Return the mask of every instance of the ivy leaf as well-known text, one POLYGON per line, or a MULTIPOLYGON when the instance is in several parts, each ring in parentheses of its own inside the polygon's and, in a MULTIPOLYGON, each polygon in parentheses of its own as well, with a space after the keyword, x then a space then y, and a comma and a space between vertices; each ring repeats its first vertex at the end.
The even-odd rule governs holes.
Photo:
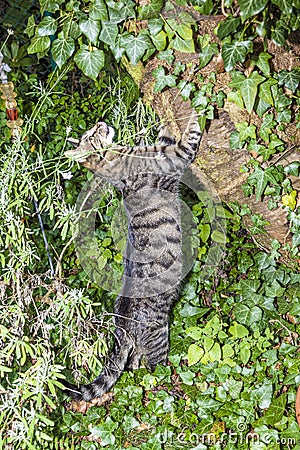
POLYGON ((253 125, 248 125, 247 121, 242 123, 238 124, 237 122, 236 127, 240 134, 240 140, 243 141, 247 140, 249 138, 256 139, 256 126, 252 124, 253 125))
POLYGON ((240 92, 239 90, 235 92, 231 91, 227 94, 227 100, 234 103, 241 108, 245 107, 244 106, 244 103, 240 92))
POLYGON ((151 39, 155 47, 158 51, 162 51, 166 48, 167 44, 167 34, 163 31, 158 32, 155 36, 151 36, 151 39))
POLYGON ((35 24, 35 20, 34 15, 31 15, 28 20, 26 28, 24 31, 28 36, 28 37, 32 37, 35 33, 35 29, 36 25, 35 24))
POLYGON ((195 52, 195 49, 193 37, 193 32, 191 26, 189 26, 185 24, 181 24, 175 26, 176 37, 172 43, 172 47, 176 50, 177 50, 181 52, 191 52, 189 53, 195 52))
POLYGON ((247 336, 248 336, 249 332, 248 332, 247 328, 240 324, 236 322, 232 322, 234 323, 229 327, 229 333, 232 335, 233 339, 241 339, 247 336))
POLYGON ((97 438, 100 438, 101 442, 101 446, 105 446, 109 445, 112 446, 115 444, 115 440, 116 440, 114 433, 113 435, 114 429, 115 431, 118 426, 119 425, 115 422, 109 417, 107 417, 105 423, 91 427, 90 428, 91 435, 97 438))
POLYGON ((209 353, 210 359, 212 362, 216 361, 220 361, 221 359, 221 351, 220 344, 217 342, 215 342, 213 346, 210 350, 209 353))
POLYGON ((268 2, 268 0, 250 0, 252 1, 244 0, 240 0, 238 1, 240 8, 240 14, 243 22, 249 18, 259 13, 264 9, 268 2))
POLYGON ((272 57, 269 53, 263 52, 259 54, 257 59, 254 59, 251 61, 253 65, 256 65, 265 75, 270 76, 270 70, 269 59, 273 58, 272 57))
POLYGON ((199 68, 202 68, 206 66, 214 55, 218 53, 218 45, 215 43, 210 43, 210 39, 209 35, 206 34, 206 35, 198 37, 198 41, 201 49, 199 53, 200 63, 199 68))
POLYGON ((57 11, 59 9, 59 5, 60 1, 50 0, 41 0, 39 1, 41 8, 41 12, 42 16, 45 12, 45 11, 53 13, 57 11))
POLYGON ((82 45, 75 55, 74 60, 77 65, 83 72, 87 76, 95 80, 99 74, 100 70, 104 67, 105 59, 103 51, 98 49, 94 49, 90 51, 89 47, 85 45, 82 45))
POLYGON ((106 6, 103 0, 96 0, 92 2, 89 11, 89 16, 91 19, 98 20, 107 20, 108 18, 108 14, 106 6))
POLYGON ((259 420, 264 424, 273 425, 280 422, 284 414, 286 405, 287 398, 287 394, 282 394, 277 398, 273 400, 269 408, 264 415, 259 420))
POLYGON ((292 0, 272 0, 272 3, 276 5, 281 11, 287 14, 291 14, 293 9, 293 4, 292 0))
POLYGON ((225 43, 222 48, 222 55, 224 62, 224 67, 226 71, 232 70, 237 62, 244 62, 248 52, 252 50, 254 44, 250 41, 236 41, 232 43, 225 43))
POLYGON ((273 298, 282 296, 286 290, 275 280, 272 284, 271 286, 266 286, 265 288, 265 292, 267 297, 271 297, 273 298))
POLYGON ((273 391, 273 387, 271 382, 267 380, 266 379, 265 383, 258 388, 254 389, 252 392, 254 399, 258 404, 259 408, 264 409, 268 408, 270 406, 272 399, 273 391))
POLYGON ((300 70, 297 68, 290 71, 284 70, 278 72, 278 84, 280 85, 284 85, 294 93, 297 89, 299 85, 300 81, 300 70))
POLYGON ((176 77, 173 75, 165 75, 165 71, 164 67, 161 66, 159 67, 153 71, 153 74, 156 79, 155 87, 154 88, 154 92, 159 92, 163 90, 166 86, 173 87, 177 86, 176 85, 176 77))
POLYGON ((68 58, 73 54, 75 47, 74 39, 69 37, 70 38, 62 39, 57 39, 53 42, 52 47, 52 55, 53 59, 59 68, 61 68, 68 58))
POLYGON ((290 123, 292 118, 292 112, 288 109, 287 109, 283 111, 278 113, 276 117, 277 122, 280 123, 290 123))
POLYGON ((50 42, 51 44, 50 38, 47 36, 36 36, 32 39, 31 43, 28 48, 27 51, 29 54, 37 53, 41 53, 45 51, 50 47, 50 42))
POLYGON ((178 85, 178 88, 183 99, 186 101, 189 99, 190 95, 190 93, 195 91, 196 89, 194 83, 189 83, 185 80, 181 80, 178 85))
POLYGON ((284 172, 289 175, 294 175, 292 176, 299 177, 300 175, 300 162, 296 161, 293 161, 288 165, 284 167, 284 172))
POLYGON ((82 33, 94 44, 96 44, 97 40, 100 30, 100 23, 90 18, 87 18, 89 19, 80 22, 79 27, 82 33))
POLYGON ((288 207, 292 210, 294 210, 296 206, 297 201, 296 203, 297 192, 296 190, 292 190, 290 194, 287 194, 282 197, 282 202, 284 206, 288 207))
POLYGON ((101 30, 99 38, 101 41, 111 46, 114 46, 118 33, 118 28, 117 24, 112 23, 109 21, 103 20, 101 23, 101 30))
POLYGON ((37 33, 40 36, 47 36, 54 35, 57 29, 57 25, 56 21, 53 17, 49 16, 45 16, 38 26, 37 33))
POLYGON ((283 21, 279 20, 276 23, 276 25, 275 29, 272 29, 271 34, 271 38, 277 46, 282 46, 286 45, 286 39, 288 34, 290 30, 288 26, 283 21))
POLYGON ((159 18, 160 19, 154 19, 148 20, 148 25, 151 36, 154 36, 158 34, 162 29, 164 24, 163 20, 159 18))
POLYGON ((151 2, 148 2, 142 6, 138 8, 139 18, 142 19, 151 19, 159 17, 160 12, 163 6, 163 0, 151 0, 151 2))
POLYGON ((221 22, 220 23, 217 29, 217 35, 221 40, 232 33, 237 31, 237 29, 241 22, 241 18, 236 18, 232 16, 228 16, 226 19, 221 22))
POLYGON ((256 167, 254 172, 248 176, 248 183, 256 186, 256 200, 259 201, 264 193, 265 189, 269 183, 273 184, 277 184, 277 182, 273 174, 272 173, 272 169, 271 167, 266 169, 265 170, 259 167, 256 167))
POLYGON ((174 60, 173 50, 169 49, 169 50, 162 51, 158 54, 157 58, 161 60, 165 60, 166 61, 171 65, 174 60))
POLYGON ((255 71, 251 73, 249 77, 245 79, 241 86, 240 90, 248 113, 250 114, 252 112, 253 108, 255 102, 259 84, 266 79, 262 76, 258 74, 259 73, 255 71))
POLYGON ((200 361, 200 360, 204 354, 204 350, 202 348, 195 344, 191 344, 189 347, 188 352, 188 365, 190 366, 195 364, 200 361))
POLYGON ((277 84, 277 80, 273 79, 274 78, 270 78, 259 85, 259 96, 262 100, 268 104, 273 106, 274 104, 273 96, 272 95, 271 86, 277 84))
POLYGON ((150 48, 152 44, 148 35, 140 33, 139 35, 135 36, 130 34, 124 37, 122 43, 130 60, 133 65, 136 65, 144 54, 146 50, 150 48))

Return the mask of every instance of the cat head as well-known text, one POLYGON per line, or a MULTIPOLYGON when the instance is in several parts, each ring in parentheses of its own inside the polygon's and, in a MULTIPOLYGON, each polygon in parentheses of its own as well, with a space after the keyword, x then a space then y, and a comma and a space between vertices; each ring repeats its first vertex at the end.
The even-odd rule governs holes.
POLYGON ((65 156, 69 157, 83 164, 88 160, 90 156, 96 154, 104 159, 105 154, 109 147, 112 143, 115 132, 114 132, 113 128, 109 127, 105 122, 98 122, 95 126, 88 130, 82 135, 81 139, 69 138, 66 140, 69 142, 77 149, 71 150, 65 152, 65 156))

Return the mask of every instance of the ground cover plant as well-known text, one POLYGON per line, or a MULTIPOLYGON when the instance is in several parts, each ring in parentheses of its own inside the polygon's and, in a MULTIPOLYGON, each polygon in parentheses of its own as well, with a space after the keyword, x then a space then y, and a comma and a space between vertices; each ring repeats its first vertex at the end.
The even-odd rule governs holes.
MULTIPOLYGON (((300 448, 300 432, 295 409, 296 392, 300 382, 299 332, 300 306, 299 243, 300 239, 299 182, 299 63, 296 42, 299 35, 299 1, 213 2, 209 1, 178 2, 145 2, 96 0, 92 2, 50 0, 31 4, 16 2, 7 9, 2 22, 0 48, 12 70, 8 78, 14 82, 20 116, 24 121, 20 138, 12 141, 3 100, 0 113, 1 269, 0 294, 0 448, 7 449, 195 449, 263 449, 300 448), (244 175, 244 201, 215 205, 205 189, 194 192, 184 187, 181 194, 193 215, 192 245, 197 251, 197 258, 185 281, 171 318, 169 363, 151 373, 145 369, 124 373, 107 402, 99 406, 71 404, 59 388, 61 378, 83 374, 81 381, 91 380, 100 372, 113 336, 112 310, 116 292, 107 286, 94 283, 80 264, 74 242, 79 217, 75 206, 78 197, 90 174, 64 156, 69 136, 78 137, 101 117, 116 129, 116 141, 129 144, 154 142, 161 119, 153 102, 147 103, 141 93, 145 66, 155 58, 163 64, 152 67, 154 97, 174 86, 197 109, 203 129, 215 120, 226 103, 244 110, 229 138, 233 155, 246 150, 249 156, 240 170, 244 175), (267 219, 249 208, 247 198, 254 198, 257 204, 265 200, 270 211, 279 209, 285 212, 289 234, 285 240, 271 239, 269 246, 259 243, 267 234, 267 219), (222 249, 222 257, 212 275, 203 277, 203 269, 212 248, 222 249), (201 72, 216 59, 219 72, 229 77, 221 87, 218 71, 201 72), (199 24, 207 17, 213 20, 213 32, 202 33, 199 24), (281 49, 283 61, 287 51, 290 66, 280 67, 277 48, 281 49), (27 17, 27 27, 15 23, 17 14, 27 17), (196 51, 198 64, 183 59, 196 51), (286 163, 287 151, 295 151, 296 157, 286 163), (7 36, 9 27, 15 28, 15 34, 7 36)), ((121 197, 109 186, 98 208, 96 237, 102 257, 103 273, 111 267, 116 277, 122 273, 122 250, 125 236, 115 238, 113 225, 121 197)))

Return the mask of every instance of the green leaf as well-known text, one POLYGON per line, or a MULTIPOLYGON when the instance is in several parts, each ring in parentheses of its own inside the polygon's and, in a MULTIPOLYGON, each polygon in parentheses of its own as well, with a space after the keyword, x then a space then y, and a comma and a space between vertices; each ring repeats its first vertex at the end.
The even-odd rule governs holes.
POLYGON ((256 186, 256 200, 259 201, 263 194, 267 185, 270 183, 271 184, 277 184, 277 182, 273 174, 272 173, 272 169, 271 167, 266 169, 265 170, 259 167, 256 167, 254 173, 250 174, 248 178, 248 183, 252 184, 252 185, 256 186))
POLYGON ((199 236, 201 240, 205 243, 207 242, 209 238, 211 233, 211 229, 210 224, 201 224, 200 227, 200 231, 199 236))
POLYGON ((118 33, 118 28, 117 24, 112 23, 109 21, 104 21, 104 19, 101 23, 101 31, 99 37, 100 40, 105 43, 111 46, 114 46, 118 33))
POLYGON ((213 230, 211 234, 211 237, 212 241, 213 241, 220 244, 225 244, 227 241, 226 234, 218 230, 213 230))
POLYGON ((272 0, 272 3, 278 6, 279 9, 283 12, 287 14, 291 14, 293 9, 293 4, 292 0, 272 0))
POLYGON ((253 390, 252 393, 254 401, 258 403, 259 408, 264 409, 268 408, 270 405, 272 400, 273 390, 272 382, 265 380, 264 385, 263 383, 260 387, 253 390))
POLYGON ((163 6, 163 0, 151 0, 151 1, 138 8, 139 18, 144 19, 151 19, 159 17, 160 12, 163 6))
POLYGON ((159 92, 163 90, 166 86, 172 87, 176 86, 176 77, 173 75, 165 75, 165 71, 164 67, 160 66, 152 72, 154 76, 156 79, 155 87, 154 88, 154 92, 159 92))
POLYGON ((67 60, 73 53, 75 49, 75 46, 74 39, 69 37, 70 38, 62 39, 57 39, 53 42, 52 47, 52 55, 53 59, 60 69, 67 60))
POLYGON ((204 350, 202 348, 195 344, 191 344, 189 347, 188 352, 188 365, 190 366, 195 364, 200 361, 200 360, 204 354, 204 350))
POLYGON ((287 394, 282 394, 277 398, 273 400, 269 408, 264 415, 260 419, 263 424, 274 425, 280 422, 284 414, 287 400, 287 394))
POLYGON ((218 50, 218 45, 215 43, 210 43, 210 38, 208 34, 203 35, 205 36, 200 36, 198 37, 198 41, 200 46, 200 50, 199 54, 200 62, 199 68, 202 68, 206 66, 214 55, 218 53, 219 49, 218 50))
POLYGON ((236 322, 233 322, 229 329, 229 333, 232 335, 233 339, 241 339, 247 336, 248 336, 249 332, 248 332, 247 328, 240 324, 236 322))
POLYGON ((158 19, 152 19, 148 20, 148 25, 151 36, 154 36, 158 34, 162 29, 164 25, 164 23, 162 19, 160 18, 158 19))
POLYGON ((193 31, 191 27, 185 24, 181 24, 175 26, 176 37, 175 38, 171 44, 174 49, 179 51, 182 52, 186 52, 191 53, 195 52, 195 49, 193 37, 193 31))
POLYGON ((210 348, 209 355, 212 362, 216 361, 220 361, 221 359, 221 351, 220 344, 217 342, 216 341, 211 349, 210 348))
POLYGON ((97 40, 100 30, 100 23, 90 18, 86 19, 88 20, 84 20, 79 23, 79 27, 81 31, 92 43, 96 45, 97 40))
POLYGON ((190 83, 184 80, 181 80, 178 84, 178 88, 183 99, 186 101, 189 99, 191 92, 194 92, 196 88, 194 84, 195 83, 190 83))
POLYGON ((284 172, 289 175, 294 175, 292 176, 299 177, 300 175, 300 162, 296 161, 294 161, 285 167, 284 168, 284 172))
POLYGON ((239 137, 241 141, 245 141, 249 138, 256 139, 256 126, 254 125, 250 125, 249 127, 247 122, 242 122, 244 123, 237 123, 236 126, 237 129, 240 134, 240 136, 239 137))
POLYGON ((252 50, 253 44, 251 41, 236 41, 232 43, 224 43, 222 49, 222 55, 224 62, 224 67, 226 71, 232 70, 237 62, 244 62, 248 52, 252 50))
POLYGON ((239 149, 243 148, 244 143, 240 140, 239 133, 237 131, 233 131, 230 135, 230 148, 235 149, 239 149))
POLYGON ((222 351, 223 359, 230 358, 233 356, 234 356, 235 352, 232 346, 233 345, 228 344, 224 344, 222 348, 222 351))
POLYGON ((151 39, 155 47, 158 51, 162 51, 166 48, 167 44, 167 34, 163 31, 158 32, 155 36, 151 36, 151 39))
POLYGON ((290 30, 288 26, 283 22, 280 20, 276 22, 276 28, 271 30, 271 38, 274 42, 277 45, 282 46, 286 45, 286 39, 288 34, 290 30))
POLYGON ((265 80, 265 77, 264 77, 260 75, 255 71, 253 72, 252 72, 250 76, 244 80, 240 88, 241 93, 248 113, 250 114, 252 112, 258 90, 258 87, 260 83, 265 80))
POLYGON ((35 20, 34 15, 31 15, 28 20, 26 29, 23 31, 29 36, 27 37, 32 37, 35 33, 35 29, 36 25, 35 24, 35 20))
POLYGON ((275 279, 271 286, 266 286, 265 288, 265 292, 267 297, 271 297, 273 298, 282 296, 284 294, 285 290, 275 279))
POLYGON ((236 33, 237 30, 241 22, 241 19, 232 16, 228 16, 225 20, 221 21, 217 29, 217 36, 222 40, 227 36, 232 33, 236 33))
POLYGON ((278 72, 278 84, 280 85, 284 85, 293 92, 296 92, 300 82, 300 72, 299 68, 296 68, 290 71, 284 70, 278 72))
POLYGON ((108 14, 105 2, 102 0, 94 0, 91 4, 91 5, 89 9, 89 16, 91 19, 98 20, 107 20, 108 18, 108 14))
POLYGON ((48 16, 46 16, 40 23, 38 26, 37 33, 40 36, 47 36, 54 35, 57 29, 57 24, 56 20, 52 17, 48 16))
POLYGON ((124 36, 122 43, 122 45, 126 50, 126 52, 132 64, 135 65, 137 64, 144 54, 152 45, 149 36, 145 34, 140 33, 140 34, 136 36, 131 35, 124 36))
POLYGON ((250 0, 252 1, 244 0, 240 0, 238 1, 240 8, 240 14, 243 22, 249 18, 261 12, 266 6, 268 2, 268 0, 250 0))
POLYGON ((103 447, 108 445, 112 446, 115 444, 115 440, 116 440, 115 436, 113 433, 117 428, 118 427, 118 423, 114 422, 110 417, 107 417, 105 423, 92 427, 91 426, 89 430, 91 434, 91 435, 97 438, 100 438, 101 446, 104 446, 103 447))
POLYGON ((39 0, 39 2, 41 6, 41 14, 43 15, 46 11, 52 13, 56 12, 59 8, 60 0, 57 1, 53 0, 39 0))
POLYGON ((78 39, 81 34, 81 32, 77 23, 69 18, 70 19, 65 20, 63 27, 64 38, 69 37, 70 37, 76 40, 78 39))
POLYGON ((102 50, 95 49, 91 51, 88 46, 82 45, 75 55, 74 60, 77 65, 83 72, 87 76, 94 80, 98 77, 100 70, 104 67, 105 59, 104 54, 102 50))
POLYGON ((169 49, 169 50, 162 51, 158 54, 157 58, 161 60, 167 61, 170 65, 174 60, 173 50, 169 49))
POLYGON ((283 111, 278 113, 276 117, 277 122, 280 123, 290 123, 292 118, 292 112, 288 109, 287 109, 283 111))
POLYGON ((51 44, 50 38, 47 36, 37 36, 33 38, 27 50, 29 54, 37 53, 41 53, 45 51, 50 47, 50 42, 51 44))
POLYGON ((269 53, 263 52, 259 54, 257 59, 254 62, 254 63, 265 75, 270 76, 270 68, 269 59, 273 58, 272 57, 269 53))
POLYGON ((244 106, 244 103, 240 92, 239 90, 234 92, 232 91, 230 91, 227 95, 227 100, 234 103, 241 108, 245 107, 244 106))
POLYGON ((259 87, 259 94, 258 94, 261 99, 268 104, 273 106, 274 104, 271 88, 273 85, 277 84, 277 80, 273 79, 274 78, 269 78, 269 79, 261 83, 259 87))
POLYGON ((243 342, 240 344, 239 351, 239 356, 243 364, 247 364, 251 356, 251 353, 250 346, 249 342, 243 342))

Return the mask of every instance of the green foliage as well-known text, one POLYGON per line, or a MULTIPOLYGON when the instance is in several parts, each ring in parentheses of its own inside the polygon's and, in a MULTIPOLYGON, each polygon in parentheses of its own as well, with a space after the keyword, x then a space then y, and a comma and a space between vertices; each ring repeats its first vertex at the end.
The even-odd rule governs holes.
MULTIPOLYGON (((0 447, 19 449, 167 449, 250 448, 270 448, 297 447, 300 437, 294 409, 295 393, 300 381, 299 370, 300 277, 296 269, 281 264, 279 250, 286 250, 299 259, 300 233, 300 213, 292 177, 300 178, 300 163, 295 161, 284 167, 273 163, 272 157, 281 158, 285 150, 284 129, 299 119, 299 68, 274 72, 271 55, 267 51, 267 39, 284 46, 289 31, 299 31, 299 1, 226 1, 222 3, 228 15, 217 27, 218 44, 207 35, 197 36, 197 25, 191 13, 175 9, 174 2, 166 2, 167 17, 161 17, 162 0, 153 0, 139 6, 133 1, 96 0, 92 1, 40 0, 40 12, 31 9, 26 28, 27 38, 6 42, 2 50, 13 70, 11 76, 17 87, 20 116, 26 119, 23 132, 26 139, 10 142, 3 104, 0 113, 1 200, 0 243, 1 286, 0 329, 0 447), (245 114, 230 138, 232 152, 246 147, 252 156, 242 170, 250 175, 243 188, 246 195, 255 195, 257 202, 268 197, 270 209, 280 206, 286 210, 293 242, 284 249, 275 240, 269 253, 257 248, 242 228, 241 218, 248 213, 252 221, 252 234, 263 233, 267 222, 262 215, 254 214, 244 205, 230 204, 231 210, 214 208, 204 191, 194 198, 187 191, 182 194, 191 208, 196 226, 193 242, 198 249, 197 260, 183 287, 174 309, 171 325, 169 365, 150 372, 145 369, 124 373, 114 389, 114 402, 91 408, 84 414, 71 411, 64 401, 60 380, 80 372, 84 383, 99 374, 113 334, 110 312, 115 298, 111 293, 91 283, 79 264, 73 241, 78 218, 74 206, 79 192, 89 176, 85 170, 63 158, 67 136, 78 137, 101 117, 117 129, 116 141, 132 145, 141 138, 145 144, 154 140, 158 122, 153 111, 142 103, 137 86, 121 64, 128 59, 134 65, 144 63, 154 55, 164 64, 154 71, 155 93, 177 85, 183 100, 189 100, 197 111, 202 129, 214 118, 216 109, 227 103, 242 109, 245 114), (200 73, 220 52, 223 58, 225 70, 230 72, 231 81, 225 93, 220 90, 214 72, 204 78, 200 73), (209 252, 217 243, 226 249, 226 255, 215 273, 203 277, 203 267, 209 252), (190 52, 199 51, 199 65, 179 62, 177 51, 190 52), (59 69, 46 80, 41 79, 50 54, 59 69), (38 211, 44 228, 55 277, 52 273, 38 218, 38 211), (255 39, 262 39, 263 48, 257 50, 255 39), (147 28, 139 27, 146 19, 147 28), (213 227, 215 217, 220 226, 213 227)), ((111 188, 100 205, 96 237, 102 256, 103 271, 110 266, 122 273, 122 242, 115 246, 110 225, 120 197, 111 188)), ((177 0, 176 5, 192 7, 201 14, 220 13, 218 2, 177 0)), ((20 17, 31 5, 14 1, 19 5, 20 17)))

